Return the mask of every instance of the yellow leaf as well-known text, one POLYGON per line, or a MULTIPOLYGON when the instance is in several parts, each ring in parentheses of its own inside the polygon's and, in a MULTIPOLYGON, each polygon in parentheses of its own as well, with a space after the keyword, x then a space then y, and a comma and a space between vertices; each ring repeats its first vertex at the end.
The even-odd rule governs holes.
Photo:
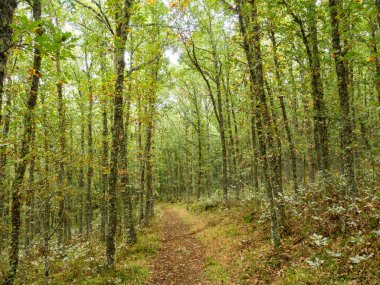
POLYGON ((367 62, 375 62, 376 60, 376 58, 371 56, 367 58, 367 62))

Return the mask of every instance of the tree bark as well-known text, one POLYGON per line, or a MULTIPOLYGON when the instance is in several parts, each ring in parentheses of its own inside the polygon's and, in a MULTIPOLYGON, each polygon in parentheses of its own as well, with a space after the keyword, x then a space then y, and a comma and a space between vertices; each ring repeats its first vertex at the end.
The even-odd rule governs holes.
POLYGON ((193 99, 194 97, 194 104, 196 116, 196 120, 197 144, 198 159, 197 172, 197 200, 200 200, 203 189, 202 188, 202 178, 203 174, 202 167, 203 162, 202 141, 202 126, 200 114, 200 107, 198 101, 197 95, 194 89, 193 99))
MULTIPOLYGON (((7 200, 6 195, 5 175, 7 159, 6 148, 7 150, 7 143, 10 127, 10 119, 11 95, 7 93, 6 100, 6 107, 7 111, 4 117, 4 123, 3 127, 2 136, 3 143, 0 147, 0 216, 3 223, 6 213, 7 204, 5 201, 7 200)), ((0 230, 0 241, 2 240, 3 234, 2 230, 0 230)), ((2 247, 0 245, 0 250, 2 247)))
MULTIPOLYGON (((100 232, 101 230, 101 240, 105 242, 106 236, 106 232, 107 210, 107 201, 108 179, 108 151, 109 146, 108 141, 108 120, 107 105, 107 101, 104 101, 102 107, 102 159, 101 186, 101 199, 100 203, 101 219, 100 232)), ((104 96, 105 89, 104 87, 103 92, 104 96)))
POLYGON ((243 15, 242 6, 246 0, 236 0, 236 11, 238 16, 239 24, 239 28, 240 32, 243 37, 243 48, 245 52, 248 63, 250 79, 250 89, 249 94, 251 106, 250 111, 251 134, 252 158, 252 165, 253 185, 254 191, 259 191, 258 168, 259 163, 258 158, 259 155, 257 147, 257 130, 255 114, 256 106, 256 101, 253 95, 254 94, 253 89, 254 72, 253 69, 253 56, 250 45, 250 40, 247 29, 245 21, 245 15, 243 15))
MULTIPOLYGON (((43 184, 45 192, 44 207, 42 218, 43 218, 42 228, 43 234, 43 250, 44 272, 44 281, 45 285, 48 285, 50 281, 50 269, 48 255, 49 257, 49 246, 50 224, 50 211, 51 213, 50 201, 51 197, 50 192, 50 184, 49 179, 46 179, 43 184)), ((47 120, 47 113, 45 108, 42 117, 42 121, 44 141, 44 150, 47 154, 50 149, 49 142, 47 120)), ((45 156, 44 165, 44 174, 46 178, 50 172, 49 159, 45 156)), ((45 96, 41 96, 41 105, 45 106, 45 96)))
MULTIPOLYGON (((152 151, 151 153, 152 148, 153 122, 151 118, 148 118, 147 122, 146 131, 146 138, 145 153, 144 158, 145 156, 146 178, 146 188, 145 211, 145 225, 149 225, 150 214, 153 192, 152 194, 153 189, 152 186, 153 181, 152 164, 152 151)), ((154 115, 151 113, 152 108, 151 106, 152 102, 149 100, 149 106, 148 111, 150 115, 148 116, 150 116, 154 115)), ((149 95, 152 96, 154 95, 149 95)))
POLYGON ((0 127, 2 123, 2 105, 4 90, 4 86, 6 75, 7 59, 12 46, 12 39, 13 31, 10 25, 13 21, 14 12, 17 6, 17 0, 2 0, 0 7, 0 127))
POLYGON ((184 149, 185 155, 185 180, 186 198, 186 206, 187 210, 189 210, 190 204, 190 195, 189 176, 189 151, 188 132, 188 126, 186 122, 185 124, 185 145, 184 149))
POLYGON ((85 205, 84 206, 84 201, 83 197, 84 193, 84 185, 85 187, 84 178, 84 166, 85 144, 85 135, 84 116, 84 107, 82 102, 83 98, 82 93, 83 92, 79 91, 80 99, 81 100, 80 107, 81 111, 80 138, 80 148, 81 158, 79 170, 78 184, 79 188, 79 198, 78 221, 78 228, 79 234, 83 234, 83 221, 84 211, 83 209, 85 205))
POLYGON ((57 194, 59 202, 58 211, 58 219, 57 223, 59 224, 57 232, 57 241, 58 245, 62 244, 64 234, 63 221, 65 218, 65 209, 64 188, 65 170, 66 148, 65 111, 64 103, 63 98, 63 85, 61 77, 60 79, 61 74, 60 59, 60 51, 58 48, 56 55, 56 63, 57 77, 58 77, 56 86, 57 86, 58 103, 59 125, 59 137, 60 157, 58 165, 59 169, 58 178, 58 192, 57 194))
MULTIPOLYGON (((7 158, 6 153, 6 141, 8 137, 10 119, 9 112, 9 108, 6 112, 5 118, 3 121, 3 99, 7 65, 8 56, 11 49, 11 44, 13 32, 10 25, 13 21, 14 12, 17 6, 17 0, 3 0, 0 6, 0 127, 2 126, 4 120, 3 132, 3 136, 2 138, 4 143, 0 147, 0 217, 3 217, 5 205, 6 190, 4 181, 5 175, 5 170, 7 158)), ((7 95, 6 102, 7 106, 10 107, 10 95, 7 95)), ((3 243, 3 231, 1 228, 0 233, 0 243, 3 243)), ((3 222, 1 222, 0 227, 3 228, 3 222)), ((0 250, 2 247, 0 244, 0 250)))
MULTIPOLYGON (((16 274, 19 261, 19 249, 20 227, 20 214, 22 185, 28 161, 27 158, 30 152, 30 145, 32 138, 32 134, 34 126, 34 109, 36 105, 38 95, 40 78, 41 76, 41 60, 42 62, 41 52, 37 43, 34 44, 34 53, 33 66, 30 90, 27 101, 27 110, 24 119, 24 126, 21 144, 20 155, 19 161, 16 166, 15 175, 12 188, 11 230, 11 239, 9 257, 9 270, 5 279, 5 284, 9 285, 13 284, 16 274)), ((33 21, 40 21, 42 9, 40 0, 34 0, 32 9, 33 11, 33 21)))
POLYGON ((145 160, 146 178, 146 188, 145 211, 145 225, 149 225, 149 220, 152 215, 153 217, 153 205, 154 201, 153 184, 152 154, 153 143, 154 121, 155 108, 156 100, 155 102, 156 85, 158 78, 159 59, 157 59, 156 64, 153 71, 152 82, 147 94, 148 98, 147 97, 146 128, 146 137, 145 152, 144 156, 145 160))
POLYGON ((126 243, 131 245, 137 242, 137 237, 134 224, 134 220, 132 203, 131 196, 131 187, 129 184, 128 161, 127 153, 128 141, 127 142, 128 136, 129 123, 130 111, 130 98, 128 95, 127 100, 125 124, 122 133, 122 137, 120 143, 120 170, 121 176, 120 180, 124 210, 124 224, 126 232, 126 243))
POLYGON ((338 90, 341 113, 341 121, 343 126, 342 133, 342 141, 344 174, 347 180, 348 189, 347 193, 351 198, 355 198, 357 195, 357 188, 355 176, 353 140, 354 135, 351 114, 351 107, 348 89, 348 72, 344 57, 344 52, 341 45, 340 26, 340 17, 339 0, 329 0, 331 24, 332 29, 331 32, 332 47, 334 56, 338 86, 338 90))
POLYGON ((140 179, 139 184, 139 194, 138 192, 139 200, 138 224, 139 228, 144 218, 144 203, 145 181, 145 157, 143 148, 142 135, 142 116, 141 99, 141 95, 139 92, 137 105, 138 119, 138 145, 139 151, 138 156, 140 165, 139 168, 139 173, 140 179))
POLYGON ((271 226, 273 246, 278 249, 281 245, 279 220, 283 220, 280 216, 274 197, 274 193, 278 192, 279 188, 278 181, 274 176, 275 166, 276 163, 274 155, 272 120, 266 102, 266 98, 264 90, 264 85, 263 70, 261 54, 260 29, 257 18, 257 12, 255 0, 247 0, 251 7, 251 12, 250 16, 253 24, 252 31, 254 36, 250 39, 246 30, 242 8, 242 1, 236 0, 237 11, 239 18, 240 30, 243 37, 243 45, 247 58, 251 82, 251 90, 252 94, 257 94, 257 104, 255 110, 255 117, 257 124, 257 128, 260 152, 263 166, 263 170, 265 178, 265 186, 268 199, 270 206, 271 226))
POLYGON ((111 160, 110 158, 109 192, 109 214, 108 231, 106 243, 106 263, 108 267, 113 266, 115 259, 115 238, 117 226, 117 209, 116 207, 117 193, 116 189, 117 185, 118 162, 120 147, 120 141, 123 135, 123 88, 124 82, 125 56, 125 46, 128 34, 128 30, 131 13, 131 6, 134 1, 132 0, 124 0, 124 2, 121 13, 116 13, 116 32, 114 53, 115 59, 115 69, 116 77, 114 99, 114 109, 112 129, 111 160))
POLYGON ((31 233, 32 231, 32 225, 34 222, 34 202, 35 191, 34 187, 35 169, 35 141, 36 131, 33 127, 31 136, 30 151, 31 152, 30 156, 29 175, 28 187, 26 191, 26 196, 25 225, 24 242, 25 252, 29 255, 29 249, 30 241, 32 237, 31 233))
POLYGON ((88 98, 87 131, 87 147, 88 159, 87 176, 87 180, 86 187, 87 185, 86 194, 86 233, 87 239, 92 231, 93 210, 92 207, 92 191, 93 169, 93 134, 92 130, 93 102, 93 92, 92 83, 90 77, 88 79, 89 89, 88 98))

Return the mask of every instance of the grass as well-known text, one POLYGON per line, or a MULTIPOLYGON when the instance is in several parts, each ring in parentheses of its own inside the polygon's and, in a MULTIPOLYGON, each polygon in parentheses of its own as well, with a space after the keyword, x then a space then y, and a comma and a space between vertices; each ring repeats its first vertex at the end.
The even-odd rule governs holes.
MULTIPOLYGON (((55 248, 53 244, 49 255, 50 271, 50 284, 58 284, 105 285, 117 284, 130 285, 139 285, 145 284, 150 274, 149 262, 160 246, 160 234, 159 221, 156 219, 149 228, 145 228, 140 231, 138 237, 138 242, 132 246, 127 246, 123 241, 121 237, 117 237, 116 248, 116 260, 114 268, 110 269, 106 269, 104 265, 105 245, 96 238, 85 241, 78 238, 74 239, 63 248, 59 250, 55 248)), ((30 256, 22 256, 15 284, 43 284, 43 262, 41 253, 36 246, 31 252, 30 256)), ((158 211, 156 216, 160 219, 160 212, 158 211)), ((2 266, 2 271, 5 270, 7 266, 2 266)), ((6 262, 0 262, 0 264, 6 265, 6 262)))
POLYGON ((225 284, 230 279, 226 270, 218 261, 211 257, 207 257, 209 258, 206 258, 205 267, 205 275, 208 280, 213 282, 213 284, 225 284))

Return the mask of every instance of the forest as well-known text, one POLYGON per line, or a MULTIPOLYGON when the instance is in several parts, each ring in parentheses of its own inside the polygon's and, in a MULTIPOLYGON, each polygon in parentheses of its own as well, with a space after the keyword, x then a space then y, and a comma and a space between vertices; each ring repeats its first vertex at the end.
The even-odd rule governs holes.
POLYGON ((149 284, 154 285, 243 284, 379 284, 380 272, 380 0, 7 0, 0 0, 0 284, 149 284))

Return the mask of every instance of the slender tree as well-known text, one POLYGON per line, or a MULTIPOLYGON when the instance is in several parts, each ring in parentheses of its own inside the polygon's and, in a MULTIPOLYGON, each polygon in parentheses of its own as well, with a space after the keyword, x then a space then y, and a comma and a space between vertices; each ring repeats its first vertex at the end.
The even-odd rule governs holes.
POLYGON ((344 166, 344 173, 347 179, 347 183, 348 189, 347 193, 353 198, 357 196, 357 187, 355 177, 353 139, 354 135, 351 111, 351 103, 348 88, 348 72, 344 57, 345 53, 342 47, 340 26, 342 13, 339 7, 341 1, 337 0, 329 0, 331 27, 332 28, 331 32, 332 48, 334 56, 338 86, 338 90, 341 113, 341 120, 343 128, 342 131, 342 142, 344 166))
POLYGON ((123 135, 123 92, 125 61, 125 46, 129 31, 128 29, 131 15, 131 7, 133 3, 133 0, 124 0, 120 12, 118 7, 116 7, 117 10, 115 18, 116 23, 115 46, 114 50, 115 64, 115 75, 116 77, 114 99, 114 110, 112 128, 111 158, 110 161, 109 188, 109 214, 108 231, 106 243, 106 264, 109 266, 113 266, 115 259, 115 239, 117 223, 117 212, 116 203, 117 197, 116 193, 117 183, 118 161, 120 148, 120 141, 123 135))
MULTIPOLYGON (((32 137, 33 129, 35 126, 33 117, 38 95, 40 79, 42 75, 41 70, 41 64, 42 60, 41 53, 38 42, 36 41, 34 46, 33 67, 31 70, 31 84, 27 102, 27 110, 24 117, 24 128, 21 143, 20 158, 15 171, 15 176, 12 187, 11 231, 11 245, 9 255, 9 270, 5 279, 5 284, 9 285, 12 284, 15 278, 19 261, 19 244, 21 219, 20 217, 21 203, 22 185, 28 161, 27 158, 30 152, 30 145, 32 141, 32 137)), ((40 0, 34 0, 32 3, 33 21, 39 22, 41 18, 42 9, 40 0)), ((42 27, 36 30, 36 38, 42 35, 43 31, 42 27)))

